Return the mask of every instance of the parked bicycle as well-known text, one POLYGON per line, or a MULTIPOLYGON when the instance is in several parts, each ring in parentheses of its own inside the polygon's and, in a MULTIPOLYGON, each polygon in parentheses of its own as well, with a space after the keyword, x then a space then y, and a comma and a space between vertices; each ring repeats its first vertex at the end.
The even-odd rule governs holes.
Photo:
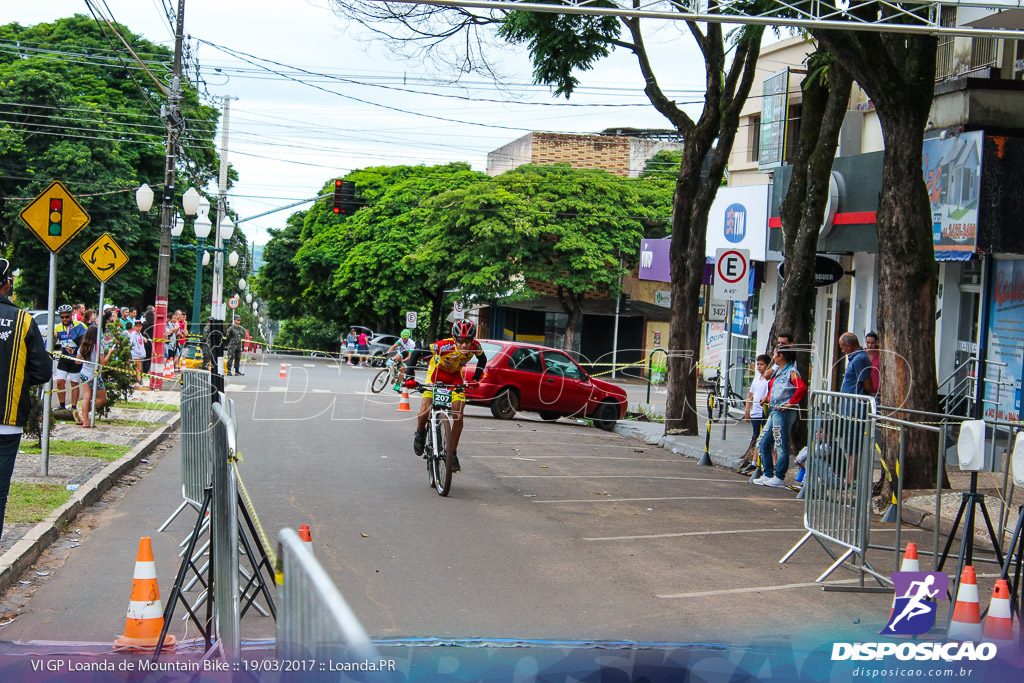
POLYGON ((731 384, 728 394, 724 393, 725 388, 723 379, 720 370, 711 379, 711 386, 708 393, 707 400, 707 410, 709 418, 712 422, 717 423, 727 411, 727 407, 731 405, 744 405, 745 399, 734 391, 731 384))
MULTIPOLYGON (((475 383, 454 385, 439 383, 425 385, 417 382, 414 390, 421 392, 428 390, 432 391, 432 400, 427 429, 424 452, 427 463, 429 482, 439 495, 445 496, 449 494, 451 485, 453 458, 449 447, 452 429, 452 409, 453 395, 475 385, 475 383)), ((412 379, 405 384, 411 384, 412 379)))
POLYGON ((397 361, 393 358, 388 358, 383 369, 378 372, 372 380, 370 388, 373 393, 380 393, 386 386, 397 386, 405 367, 404 363, 397 361))

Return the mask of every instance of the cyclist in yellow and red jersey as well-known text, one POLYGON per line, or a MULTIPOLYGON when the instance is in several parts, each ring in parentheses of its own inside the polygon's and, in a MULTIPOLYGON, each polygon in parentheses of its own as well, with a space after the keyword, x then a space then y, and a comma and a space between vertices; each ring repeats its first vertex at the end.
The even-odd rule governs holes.
MULTIPOLYGON (((435 342, 429 349, 431 356, 428 368, 426 381, 428 388, 424 393, 417 419, 417 426, 414 438, 414 451, 418 457, 423 455, 426 433, 426 426, 432 403, 433 392, 429 389, 430 385, 437 383, 458 385, 465 383, 461 370, 474 356, 478 359, 473 381, 477 381, 482 377, 487 359, 482 347, 476 340, 476 326, 470 320, 456 320, 452 327, 452 337, 435 342)), ((463 415, 465 403, 465 393, 456 390, 452 397, 452 410, 453 422, 450 448, 453 461, 452 472, 458 472, 461 468, 456 453, 463 426, 463 415)), ((410 365, 414 365, 416 360, 410 359, 410 365)))

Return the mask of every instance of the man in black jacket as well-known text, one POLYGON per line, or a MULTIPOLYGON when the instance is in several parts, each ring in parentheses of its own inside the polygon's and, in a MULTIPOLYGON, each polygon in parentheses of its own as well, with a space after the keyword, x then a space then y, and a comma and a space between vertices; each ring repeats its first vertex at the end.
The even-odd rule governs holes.
POLYGON ((41 333, 32 316, 14 305, 8 297, 13 285, 12 267, 7 260, 0 258, 0 379, 4 390, 0 397, 0 536, 16 456, 18 452, 23 429, 27 421, 30 405, 31 387, 50 381, 53 369, 53 362, 46 350, 41 333))

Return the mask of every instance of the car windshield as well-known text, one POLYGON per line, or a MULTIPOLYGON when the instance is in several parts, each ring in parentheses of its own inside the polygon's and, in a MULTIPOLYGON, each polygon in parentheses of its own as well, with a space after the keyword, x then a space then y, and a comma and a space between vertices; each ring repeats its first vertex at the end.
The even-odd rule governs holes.
POLYGON ((481 341, 479 342, 484 352, 489 360, 495 357, 502 349, 502 345, 493 342, 481 341))

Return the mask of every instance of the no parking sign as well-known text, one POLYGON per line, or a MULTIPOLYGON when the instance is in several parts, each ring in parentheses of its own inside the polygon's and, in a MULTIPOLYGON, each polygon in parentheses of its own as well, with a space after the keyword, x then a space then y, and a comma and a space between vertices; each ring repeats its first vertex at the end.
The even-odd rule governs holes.
POLYGON ((416 311, 410 311, 406 313, 406 328, 410 329, 414 329, 417 324, 417 319, 418 315, 416 311))
POLYGON ((749 283, 750 271, 749 250, 723 248, 716 251, 715 267, 713 291, 713 298, 728 301, 746 301, 749 293, 749 283))

